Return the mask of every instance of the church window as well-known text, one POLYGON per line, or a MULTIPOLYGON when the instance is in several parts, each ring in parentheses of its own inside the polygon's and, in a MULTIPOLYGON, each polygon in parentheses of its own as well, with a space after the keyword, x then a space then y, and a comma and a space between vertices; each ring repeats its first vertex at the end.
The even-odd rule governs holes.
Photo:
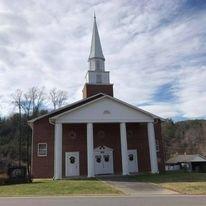
POLYGON ((38 143, 38 147, 37 156, 44 157, 42 156, 47 156, 47 143, 38 143))
POLYGON ((97 74, 96 77, 96 83, 102 83, 102 78, 101 74, 97 74))
POLYGON ((105 114, 110 114, 112 113, 108 110, 106 110, 102 113, 105 114))

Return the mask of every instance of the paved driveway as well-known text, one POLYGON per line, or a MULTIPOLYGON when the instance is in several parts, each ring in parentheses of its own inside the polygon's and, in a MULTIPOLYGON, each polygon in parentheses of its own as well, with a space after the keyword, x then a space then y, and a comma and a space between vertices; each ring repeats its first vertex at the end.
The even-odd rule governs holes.
POLYGON ((113 177, 111 178, 102 178, 100 179, 106 183, 107 183, 123 192, 124 194, 132 196, 136 196, 149 195, 147 196, 156 195, 171 195, 178 194, 178 193, 173 191, 162 188, 162 187, 152 183, 138 182, 134 181, 132 178, 122 177, 113 177))
POLYGON ((0 206, 106 206, 161 206, 205 206, 206 200, 206 196, 173 196, 169 195, 171 196, 166 196, 158 197, 160 196, 146 197, 63 197, 33 198, 0 198, 0 206))

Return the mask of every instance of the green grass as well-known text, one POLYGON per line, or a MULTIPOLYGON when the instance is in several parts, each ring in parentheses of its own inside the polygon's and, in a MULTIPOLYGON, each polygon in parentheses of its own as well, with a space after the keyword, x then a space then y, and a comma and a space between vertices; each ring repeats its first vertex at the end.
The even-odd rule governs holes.
POLYGON ((95 180, 58 180, 60 181, 47 180, 43 179, 45 180, 36 180, 32 183, 23 184, 7 185, 0 186, 0 196, 46 196, 77 195, 89 195, 93 194, 97 195, 108 194, 120 194, 121 192, 100 181, 93 179, 95 180))
POLYGON ((144 182, 150 182, 155 183, 165 188, 173 190, 183 194, 199 194, 206 195, 206 173, 197 173, 179 172, 165 172, 167 173, 151 175, 152 174, 144 174, 134 177, 135 181, 144 182))
POLYGON ((161 186, 167 189, 173 190, 178 192, 182 194, 195 195, 206 195, 206 182, 181 182, 176 183, 162 183, 161 186))
MULTIPOLYGON (((95 179, 91 179, 79 180, 81 179, 73 180, 62 180, 56 181, 45 179, 40 180, 36 180, 32 183, 22 184, 6 185, 0 186, 0 196, 56 196, 79 195, 98 195, 111 194, 111 195, 118 194, 122 193, 109 185, 95 179)), ((131 177, 127 177, 133 181, 144 182, 149 182, 157 184, 165 188, 173 190, 183 194, 199 194, 206 195, 206 173, 198 173, 176 172, 167 172, 167 173, 151 175, 152 174, 143 174, 136 176, 131 177)))
POLYGON ((135 176, 135 178, 137 181, 148 182, 160 183, 177 182, 206 182, 206 173, 198 173, 180 172, 164 172, 166 173, 156 174, 142 174, 138 176, 135 176))

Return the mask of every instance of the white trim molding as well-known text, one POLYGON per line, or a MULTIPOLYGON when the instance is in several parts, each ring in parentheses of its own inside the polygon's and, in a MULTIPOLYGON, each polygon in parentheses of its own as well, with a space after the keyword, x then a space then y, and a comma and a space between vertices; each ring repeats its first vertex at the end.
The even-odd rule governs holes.
MULTIPOLYGON (((103 96, 94 100, 91 101, 79 106, 69 110, 61 113, 50 118, 51 121, 55 121, 56 120, 61 119, 61 117, 65 115, 73 112, 77 110, 81 110, 82 108, 89 107, 87 106, 103 100, 106 99, 108 99, 112 101, 121 104, 119 105, 124 105, 126 107, 143 114, 149 118, 146 121, 141 119, 139 121, 135 120, 137 122, 153 122, 156 118, 161 120, 164 121, 164 119, 144 110, 127 103, 116 98, 112 97, 108 95, 103 94, 103 96)), ((123 121, 119 121, 117 122, 121 122, 123 121)), ((127 122, 126 120, 125 122, 127 122)))
POLYGON ((55 133, 54 150, 54 179, 62 179, 62 124, 58 123, 55 123, 55 133))
POLYGON ((48 154, 48 150, 47 143, 43 142, 39 142, 41 143, 38 143, 37 150, 37 156, 40 157, 46 157, 48 154), (40 148, 40 145, 45 145, 46 147, 44 149, 40 148), (45 152, 45 154, 41 154, 41 152, 45 152))
POLYGON ((117 123, 126 122, 154 122, 154 119, 150 116, 140 111, 114 100, 110 98, 99 98, 98 101, 92 101, 94 102, 74 109, 66 112, 65 113, 55 117, 52 117, 55 122, 64 123, 89 123, 87 122, 94 123, 108 123, 113 122, 117 123), (110 111, 105 114, 105 110, 110 111))
POLYGON ((121 144, 121 148, 122 164, 122 173, 123 175, 127 175, 129 174, 128 163, 128 154, 127 143, 126 128, 126 123, 120 123, 120 134, 121 144))
POLYGON ((87 161, 88 173, 88 177, 94 177, 94 151, 93 136, 93 124, 91 123, 87 123, 87 161))

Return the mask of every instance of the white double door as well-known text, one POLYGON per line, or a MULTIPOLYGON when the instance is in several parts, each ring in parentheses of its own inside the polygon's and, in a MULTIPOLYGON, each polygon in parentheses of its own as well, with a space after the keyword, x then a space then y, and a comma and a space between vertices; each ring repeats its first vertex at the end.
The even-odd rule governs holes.
POLYGON ((65 155, 65 176, 79 176, 79 152, 66 152, 65 155))
POLYGON ((94 149, 94 163, 95 175, 102 174, 112 174, 114 173, 113 162, 113 149, 109 148, 105 146, 101 146, 94 149))
POLYGON ((137 154, 137 150, 128 150, 128 169, 130 173, 137 173, 138 171, 138 163, 137 154))

